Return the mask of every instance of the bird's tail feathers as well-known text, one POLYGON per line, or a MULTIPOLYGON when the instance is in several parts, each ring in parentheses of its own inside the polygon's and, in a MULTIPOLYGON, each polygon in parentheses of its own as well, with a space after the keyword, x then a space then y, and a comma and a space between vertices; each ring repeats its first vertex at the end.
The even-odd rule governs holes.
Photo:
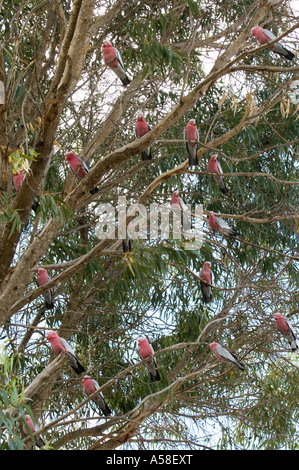
POLYGON ((112 412, 112 411, 105 402, 105 408, 101 408, 102 411, 105 416, 110 416, 112 412))
POLYGON ((37 198, 34 198, 31 208, 35 213, 36 215, 37 210, 40 205, 39 200, 38 202, 37 198))
POLYGON ((195 157, 194 157, 191 155, 189 155, 189 167, 198 166, 199 162, 198 164, 198 160, 197 156, 195 157))
POLYGON ((54 303, 53 301, 49 302, 45 301, 46 308, 47 310, 51 309, 50 310, 54 309, 54 303))
POLYGON ((122 244, 123 252, 125 253, 133 251, 130 249, 132 248, 131 246, 131 242, 130 238, 127 237, 127 239, 123 239, 122 244))
POLYGON ((76 372, 77 375, 80 375, 85 372, 85 368, 81 365, 79 361, 77 359, 76 364, 77 365, 71 364, 72 369, 76 372))
POLYGON ((284 49, 283 52, 276 50, 274 51, 278 54, 286 58, 291 61, 292 60, 294 59, 295 55, 295 54, 290 51, 286 49, 284 49))
POLYGON ((225 185, 224 187, 219 187, 222 193, 224 194, 228 193, 228 189, 225 185))
POLYGON ((94 189, 90 191, 90 194, 93 195, 97 193, 98 192, 98 188, 96 186, 94 189))
POLYGON ((206 304, 208 304, 212 302, 213 298, 212 293, 209 295, 205 295, 207 294, 203 293, 203 299, 206 304))
POLYGON ((126 76, 125 78, 121 78, 122 84, 125 86, 129 85, 131 82, 131 80, 126 76))
POLYGON ((243 364, 238 361, 236 363, 237 367, 241 370, 245 370, 245 368, 244 364, 243 364))
POLYGON ((151 160, 152 158, 152 156, 151 149, 148 154, 146 151, 142 151, 142 161, 144 161, 151 160))
POLYGON ((157 370, 153 373, 154 372, 150 372, 150 377, 152 382, 156 382, 161 380, 161 377, 158 371, 157 370))

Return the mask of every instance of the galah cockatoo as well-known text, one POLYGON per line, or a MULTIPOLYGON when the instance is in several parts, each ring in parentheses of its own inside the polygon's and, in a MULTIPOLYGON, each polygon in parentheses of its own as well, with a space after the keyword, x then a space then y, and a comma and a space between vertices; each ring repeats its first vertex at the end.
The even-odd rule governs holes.
MULTIPOLYGON (((89 376, 85 375, 82 380, 85 395, 88 396, 92 394, 97 391, 100 387, 97 381, 89 376)), ((107 416, 111 415, 111 411, 109 407, 108 407, 106 403, 103 395, 101 391, 97 394, 93 395, 92 399, 98 406, 101 410, 105 416, 107 416)))
MULTIPOLYGON (((252 34, 258 41, 261 45, 265 44, 277 38, 276 37, 271 31, 258 26, 252 29, 252 34)), ((283 56, 289 60, 292 60, 295 56, 292 52, 287 49, 279 42, 269 45, 268 49, 282 56, 283 56)))
POLYGON ((150 377, 152 382, 160 381, 161 379, 158 369, 157 363, 155 357, 153 357, 154 352, 146 337, 140 337, 138 340, 138 348, 140 357, 145 363, 149 371, 150 377))
POLYGON ((201 291, 203 296, 204 302, 208 304, 209 303, 213 300, 212 291, 211 285, 207 285, 212 283, 213 279, 213 275, 211 269, 211 262, 204 262, 203 266, 200 272, 200 278, 204 281, 200 281, 201 291))
MULTIPOLYGON (((13 183, 16 190, 18 192, 23 182, 25 174, 23 170, 20 170, 19 173, 15 173, 13 176, 13 183)), ((34 212, 36 213, 37 209, 39 206, 39 202, 36 197, 34 199, 31 207, 34 212)))
POLYGON ((17 173, 13 174, 13 183, 16 190, 17 191, 19 190, 23 182, 24 176, 24 171, 22 170, 20 170, 19 173, 17 173))
POLYGON ((111 69, 121 80, 124 86, 130 85, 131 81, 128 77, 126 72, 124 66, 121 56, 118 50, 114 47, 110 41, 106 39, 103 43, 102 50, 104 63, 111 68, 111 69))
POLYGON ((279 330, 286 338, 289 343, 292 350, 294 352, 299 350, 299 345, 298 345, 295 333, 293 326, 290 321, 281 314, 279 313, 275 313, 274 316, 276 323, 277 326, 279 330))
POLYGON ((224 347, 218 343, 214 342, 209 345, 212 351, 219 361, 226 361, 231 363, 238 367, 240 370, 244 370, 245 368, 243 364, 239 362, 239 361, 235 355, 231 353, 224 347))
POLYGON ((218 160, 218 156, 217 155, 213 155, 209 160, 207 168, 209 172, 214 173, 213 176, 214 179, 217 183, 219 188, 223 194, 226 194, 228 191, 224 181, 222 169, 220 164, 218 160))
POLYGON ((195 119, 190 119, 185 129, 184 128, 183 136, 186 143, 186 146, 189 158, 189 166, 194 166, 198 165, 198 159, 197 154, 199 138, 199 134, 196 125, 195 119))
MULTIPOLYGON (((142 113, 140 111, 137 117, 135 128, 135 134, 137 138, 141 138, 151 130, 151 128, 144 118, 142 113)), ((148 160, 152 160, 152 156, 151 147, 147 147, 146 149, 142 151, 142 161, 148 160)))
POLYGON ((46 338, 50 341, 52 349, 57 356, 63 351, 68 357, 68 362, 75 372, 79 375, 85 372, 85 368, 81 365, 74 352, 72 348, 69 344, 65 339, 60 337, 55 331, 49 331, 46 338))
MULTIPOLYGON (((66 159, 68 162, 70 166, 70 168, 74 175, 75 175, 81 180, 89 171, 89 170, 85 162, 73 152, 70 151, 65 154, 66 159)), ((90 191, 90 194, 95 194, 99 191, 97 187, 90 191)))
POLYGON ((190 211, 182 199, 179 195, 179 191, 176 189, 173 193, 171 199, 171 207, 173 211, 180 219, 182 223, 183 229, 184 230, 186 231, 192 229, 192 226, 191 215, 190 211))
POLYGON ((238 234, 236 230, 228 225, 224 220, 219 217, 218 218, 212 210, 209 214, 209 217, 208 222, 210 227, 213 231, 217 231, 225 235, 230 235, 237 236, 238 234))
MULTIPOLYGON (((43 268, 38 268, 38 273, 37 278, 36 280, 39 287, 43 285, 49 281, 47 270, 43 268)), ((53 294, 51 289, 50 289, 44 293, 43 296, 45 300, 46 308, 47 309, 53 309, 54 305, 53 294)))
MULTIPOLYGON (((34 425, 30 416, 31 415, 26 414, 25 416, 25 420, 32 433, 34 433, 38 430, 36 426, 34 426, 34 425)), ((41 436, 37 435, 34 436, 34 437, 36 445, 40 448, 46 445, 45 444, 45 443, 41 436)), ((23 431, 26 436, 30 435, 29 434, 28 430, 26 428, 24 424, 23 426, 23 431)))

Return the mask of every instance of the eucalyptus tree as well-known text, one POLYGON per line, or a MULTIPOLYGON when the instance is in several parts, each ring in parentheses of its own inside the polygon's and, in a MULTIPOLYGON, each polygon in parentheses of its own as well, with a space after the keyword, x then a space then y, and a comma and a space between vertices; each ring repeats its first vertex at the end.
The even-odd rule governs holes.
POLYGON ((108 449, 297 448, 297 427, 298 361, 275 326, 273 312, 280 311, 298 328, 298 274, 296 244, 298 232, 298 99, 296 89, 299 68, 295 59, 290 62, 257 43, 250 30, 257 24, 271 30, 288 49, 296 51, 298 22, 292 1, 261 0, 236 2, 157 1, 38 0, 29 2, 2 0, 0 4, 1 24, 0 75, 0 161, 1 221, 0 310, 1 340, 5 342, 1 380, 1 421, 2 449, 27 448, 34 445, 34 436, 21 434, 26 412, 32 415, 49 449, 108 449), (88 375, 96 379, 113 415, 100 417, 91 397, 85 397, 80 377, 73 373, 63 355, 56 357, 47 340, 47 331, 54 330, 73 346, 88 375), (177 189, 190 208, 196 235, 200 232, 200 243, 190 247, 187 236, 176 236, 175 214, 165 226, 162 210, 168 211, 173 190, 177 189), (102 60, 102 43, 107 37, 119 51, 131 83, 126 87, 102 60), (153 384, 137 351, 137 337, 147 335, 154 349, 161 379, 153 384), (195 119, 199 135, 198 165, 190 168, 183 131, 190 119, 195 119), (217 360, 208 346, 213 340, 222 344, 246 366, 244 372, 217 360), (211 261, 213 302, 204 304, 200 288, 200 271, 204 261, 211 261), (208 218, 210 210, 236 228, 237 236, 226 237, 209 229, 208 218), (206 166, 214 153, 218 156, 229 192, 222 194, 206 166), (89 166, 89 172, 80 180, 72 173, 64 156, 72 150, 89 166), (140 110, 152 129, 138 140, 135 134, 136 118, 140 110), (130 225, 131 251, 123 251, 121 214, 130 225), (39 266, 47 269, 50 281, 38 288, 36 278, 39 266), (55 299, 54 309, 45 310, 43 294, 51 288, 55 299), (22 171, 26 174, 18 191, 14 188, 13 177, 22 171), (151 145, 152 160, 142 161, 141 152, 151 145), (34 213, 31 206, 36 197, 40 205, 34 213), (155 209, 155 237, 150 224, 155 209), (106 217, 110 210, 116 227, 106 217))

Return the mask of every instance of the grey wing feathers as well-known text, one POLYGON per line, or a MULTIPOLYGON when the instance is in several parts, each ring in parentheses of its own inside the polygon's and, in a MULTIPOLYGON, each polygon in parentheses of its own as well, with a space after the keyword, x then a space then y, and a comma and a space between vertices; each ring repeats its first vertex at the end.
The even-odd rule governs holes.
POLYGON ((231 353, 225 348, 223 346, 219 345, 216 349, 219 354, 226 360, 236 365, 239 369, 244 370, 244 365, 241 363, 239 361, 235 355, 231 353))
POLYGON ((286 322, 290 330, 289 334, 287 336, 288 341, 291 347, 292 351, 297 351, 299 348, 299 347, 295 333, 293 326, 289 320, 287 319, 286 318, 286 322))
POLYGON ((215 218, 216 222, 220 228, 225 234, 232 235, 236 236, 237 235, 237 231, 233 228, 228 225, 224 220, 218 217, 215 218))
POLYGON ((124 69, 124 65, 122 59, 122 58, 118 50, 115 48, 117 59, 123 69, 124 69))
POLYGON ((188 209, 186 205, 181 197, 179 197, 179 200, 181 208, 183 211, 187 211, 188 209))
POLYGON ((228 191, 227 187, 226 187, 224 179, 222 175, 223 175, 223 172, 220 164, 217 160, 217 165, 220 176, 220 178, 218 182, 218 185, 220 189, 223 194, 226 194, 228 191))
MULTIPOLYGON (((107 416, 111 415, 111 411, 112 412, 106 403, 103 395, 102 392, 99 392, 97 396, 96 394, 92 399, 99 407, 105 416, 107 416)), ((96 390, 98 390, 100 387, 98 383, 94 378, 92 381, 92 382, 96 390)), ((84 388, 84 393, 87 397, 89 396, 84 388)))
POLYGON ((89 170, 89 169, 87 165, 84 160, 79 159, 81 160, 80 161, 83 167, 88 174, 89 170))
POLYGON ((221 228, 226 230, 230 230, 230 226, 222 219, 220 217, 216 217, 216 222, 221 228))
POLYGON ((60 341, 61 343, 65 348, 71 355, 75 356, 75 355, 74 351, 70 345, 65 339, 60 337, 60 341))
POLYGON ((272 41, 272 40, 276 39, 276 36, 270 31, 266 29, 263 29, 263 33, 272 41))
POLYGON ((99 383, 94 379, 92 379, 92 382, 95 388, 95 389, 99 389, 100 387, 99 388, 99 383))
POLYGON ((181 213, 182 219, 183 229, 187 231, 192 229, 192 224, 190 211, 189 213, 188 208, 184 202, 181 198, 179 198, 179 202, 181 207, 182 212, 181 213))
POLYGON ((152 382, 160 381, 161 379, 160 375, 157 368, 158 368, 156 360, 154 357, 150 357, 146 359, 146 364, 149 371, 150 377, 152 382))
POLYGON ((120 54, 118 50, 116 49, 115 49, 118 62, 118 66, 114 71, 118 77, 119 77, 123 84, 125 86, 129 85, 131 82, 126 73, 122 59, 120 54))
POLYGON ((217 159, 217 167, 220 174, 222 175, 223 172, 219 161, 217 159))
MULTIPOLYGON (((280 55, 285 57, 289 60, 293 60, 293 59, 295 56, 292 52, 285 48, 280 42, 276 42, 271 48, 274 52, 280 55)), ((276 36, 270 31, 266 29, 263 29, 264 34, 272 41, 272 40, 276 39, 276 36)))
POLYGON ((85 372, 85 368, 81 365, 76 356, 73 349, 72 348, 69 344, 64 338, 60 338, 61 344, 64 346, 68 353, 68 360, 69 364, 78 375, 83 374, 81 373, 85 372))
POLYGON ((54 305, 52 291, 51 289, 43 294, 47 310, 48 309, 53 309, 54 307, 54 305))

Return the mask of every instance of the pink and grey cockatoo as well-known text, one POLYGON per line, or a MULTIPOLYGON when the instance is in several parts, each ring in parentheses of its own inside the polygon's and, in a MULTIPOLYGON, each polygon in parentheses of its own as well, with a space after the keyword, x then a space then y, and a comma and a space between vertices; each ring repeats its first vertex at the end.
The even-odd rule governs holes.
POLYGON ((150 376, 152 382, 160 381, 161 379, 158 369, 157 363, 155 357, 153 356, 154 352, 146 337, 141 337, 139 338, 138 339, 138 349, 140 357, 145 363, 148 369, 150 376))
POLYGON ((179 191, 176 189, 173 193, 171 199, 171 207, 173 211, 180 219, 182 223, 183 229, 183 230, 187 231, 192 229, 191 213, 190 211, 182 199, 179 195, 179 191))
MULTIPOLYGON (((31 415, 26 414, 25 416, 25 420, 27 425, 30 429, 32 433, 34 433, 39 430, 37 429, 38 428, 34 425, 30 416, 31 415)), ((32 437, 34 437, 36 445, 40 448, 46 445, 42 437, 38 435, 36 435, 32 437)), ((30 435, 29 434, 28 429, 23 424, 23 431, 26 436, 30 435)))
POLYGON ((183 136, 186 143, 186 146, 189 158, 189 166, 194 166, 198 165, 198 161, 197 152, 199 144, 198 145, 199 139, 199 134, 196 126, 196 122, 195 119, 190 119, 186 127, 183 132, 183 136))
POLYGON ((50 341, 52 349, 57 356, 63 351, 68 357, 68 362, 75 372, 79 375, 85 372, 85 368, 81 365, 74 352, 72 348, 69 344, 65 339, 60 337, 55 331, 49 331, 46 338, 50 341))
POLYGON ((216 216, 214 212, 212 210, 209 214, 209 217, 208 222, 210 227, 213 231, 217 231, 225 235, 228 235, 237 236, 238 234, 236 230, 228 225, 222 218, 216 216))
POLYGON ((102 51, 104 63, 119 77, 125 87, 131 83, 125 70, 123 62, 121 56, 119 52, 112 44, 109 40, 105 39, 102 46, 102 51))
MULTIPOLYGON (((137 138, 141 138, 151 130, 151 128, 144 118, 143 114, 140 111, 137 116, 137 118, 135 128, 135 134, 137 138)), ((147 147, 146 149, 142 151, 142 161, 148 160, 152 160, 152 156, 151 147, 147 147)))
POLYGON ((211 269, 211 262, 204 262, 203 266, 200 272, 200 278, 204 281, 200 281, 201 290, 203 297, 204 301, 206 304, 210 303, 213 299, 212 293, 212 289, 211 285, 213 281, 213 275, 211 269))
MULTIPOLYGON (((82 380, 85 395, 87 396, 91 395, 97 391, 100 387, 97 381, 89 376, 85 375, 82 380)), ((103 395, 102 392, 97 393, 99 394, 94 394, 92 398, 92 402, 93 400, 98 406, 101 410, 105 416, 107 416, 111 415, 111 411, 109 407, 108 407, 106 403, 103 395)))
POLYGON ((223 194, 227 194, 228 190, 225 184, 222 169, 220 164, 218 160, 218 156, 217 155, 213 155, 209 160, 207 168, 209 172, 214 173, 213 176, 214 179, 217 183, 219 188, 223 194))
POLYGON ((13 183, 16 190, 17 191, 19 190, 23 182, 24 176, 24 171, 22 170, 20 170, 19 173, 17 173, 13 174, 13 183))
POLYGON ((211 350, 219 361, 226 361, 231 363, 236 366, 241 370, 245 370, 245 366, 240 362, 239 361, 235 355, 231 353, 224 347, 218 343, 214 342, 209 345, 211 350))
MULTIPOLYGON (((23 182, 25 175, 24 171, 20 169, 19 173, 15 173, 13 176, 13 183, 16 190, 18 192, 23 182)), ((37 209, 39 206, 39 202, 36 197, 34 199, 31 207, 34 212, 36 213, 37 209)))
MULTIPOLYGON (((49 281, 47 270, 43 268, 38 268, 38 273, 37 278, 36 280, 39 287, 43 285, 49 281)), ((53 309, 54 305, 53 294, 51 289, 50 289, 44 293, 43 296, 45 300, 46 308, 47 309, 53 309)))
MULTIPOLYGON (((66 159, 68 162, 70 166, 70 168, 74 175, 76 175, 80 180, 85 177, 87 173, 88 174, 89 170, 86 164, 81 158, 77 156, 74 152, 70 151, 65 154, 66 159)), ((90 194, 95 194, 99 191, 97 187, 90 191, 90 194)))
POLYGON ((275 317, 276 324, 279 330, 286 338, 289 343, 291 348, 293 352, 298 351, 299 351, 299 347, 293 326, 289 320, 281 314, 277 312, 277 313, 274 314, 274 319, 275 317))
MULTIPOLYGON (((252 29, 252 34, 258 41, 261 45, 265 44, 277 38, 276 37, 271 31, 258 26, 252 29)), ((279 55, 284 56, 287 60, 292 60, 295 56, 292 52, 287 49, 279 42, 269 45, 268 49, 274 52, 279 55)))

